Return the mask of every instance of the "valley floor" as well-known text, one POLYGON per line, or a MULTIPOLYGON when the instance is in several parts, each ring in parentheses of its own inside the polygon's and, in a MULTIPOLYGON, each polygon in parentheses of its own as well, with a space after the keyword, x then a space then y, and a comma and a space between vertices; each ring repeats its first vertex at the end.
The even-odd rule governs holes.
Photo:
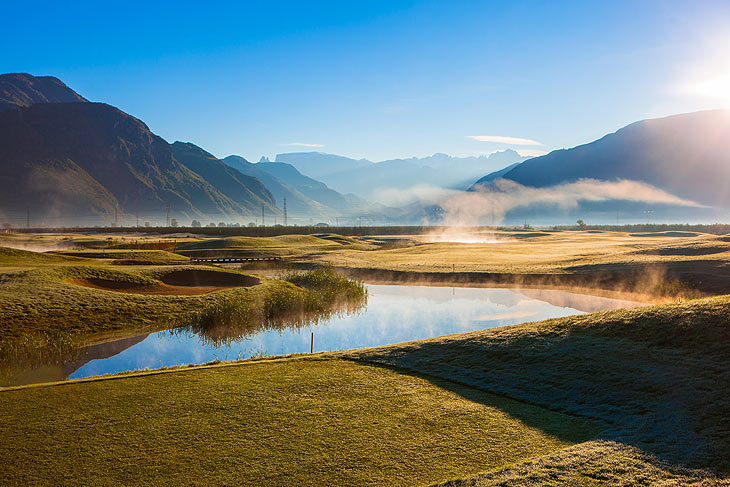
MULTIPOLYGON (((408 242, 383 245, 334 236, 218 241, 190 238, 188 249, 285 255, 291 266, 333 265, 359 272, 384 272, 385 278, 437 280, 450 275, 467 283, 515 279, 513 284, 561 275, 547 284, 583 285, 595 291, 624 291, 652 296, 666 304, 590 314, 350 352, 179 369, 105 379, 0 390, 1 483, 128 483, 158 485, 280 484, 379 485, 416 485, 446 482, 450 485, 730 485, 730 296, 685 299, 730 292, 730 242, 715 236, 637 236, 564 231, 494 244, 408 242)), ((7 250, 0 254, 0 291, 5 292, 5 333, 13 333, 12 323, 27 326, 34 298, 42 297, 47 314, 95 316, 110 302, 136 303, 141 311, 149 303, 203 299, 198 296, 145 296, 79 286, 63 281, 68 278, 130 280, 150 286, 181 263, 178 256, 156 255, 165 262, 141 264, 134 252, 117 260, 75 261, 73 257, 36 254, 18 256, 7 250)), ((231 291, 209 293, 209 300, 231 291)))
POLYGON ((226 482, 285 485, 290 477, 300 484, 357 485, 414 485, 449 481, 455 485, 730 485, 728 454, 730 450, 730 346, 730 298, 718 297, 626 310, 617 310, 362 350, 316 355, 309 358, 277 359, 156 372, 134 376, 17 388, 0 391, 5 481, 25 483, 48 477, 61 484, 64 479, 52 473, 62 470, 77 482, 100 483, 105 477, 117 482, 212 485, 226 482))

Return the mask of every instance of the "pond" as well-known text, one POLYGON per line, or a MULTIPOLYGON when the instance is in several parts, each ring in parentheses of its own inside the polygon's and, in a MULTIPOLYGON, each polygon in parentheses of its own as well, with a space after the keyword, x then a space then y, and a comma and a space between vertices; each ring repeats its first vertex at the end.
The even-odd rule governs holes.
POLYGON ((255 331, 245 336, 236 336, 228 340, 215 339, 193 332, 191 328, 163 331, 90 346, 83 349, 74 358, 61 365, 47 365, 17 372, 2 385, 29 383, 86 377, 132 370, 189 364, 200 364, 215 360, 231 360, 256 356, 329 351, 363 348, 465 332, 602 310, 640 306, 637 302, 551 290, 382 285, 368 284, 369 298, 366 306, 358 312, 341 314, 301 326, 255 331))

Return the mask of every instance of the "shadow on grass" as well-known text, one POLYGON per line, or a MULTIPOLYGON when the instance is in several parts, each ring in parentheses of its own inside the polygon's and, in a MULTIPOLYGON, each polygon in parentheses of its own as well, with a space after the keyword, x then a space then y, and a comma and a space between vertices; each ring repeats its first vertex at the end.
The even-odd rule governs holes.
MULTIPOLYGON (((696 468, 711 468, 719 473, 730 473, 730 370, 726 367, 727 355, 723 348, 708 350, 693 345, 686 348, 659 346, 651 340, 628 339, 615 329, 622 324, 631 329, 632 321, 622 322, 617 312, 615 322, 606 321, 600 330, 615 330, 602 336, 569 324, 555 329, 517 326, 352 352, 346 357, 363 363, 383 365, 424 375, 431 380, 446 380, 552 410, 596 421, 602 430, 597 438, 614 441, 630 445, 670 463, 696 468)), ((524 417, 525 421, 552 434, 565 434, 538 417, 524 417)), ((675 328, 682 329, 688 326, 683 317, 692 310, 681 308, 673 319, 680 320, 675 328)), ((568 320, 600 320, 590 314, 568 320)), ((638 308, 637 315, 646 314, 647 308, 638 308)), ((565 324, 565 319, 548 323, 565 324)), ((671 327, 665 323, 668 334, 672 334, 671 327)))
POLYGON ((466 400, 499 410, 528 426, 539 430, 545 434, 567 443, 576 444, 595 438, 606 426, 600 420, 590 419, 554 410, 538 405, 514 399, 498 393, 487 391, 452 380, 386 364, 355 359, 354 362, 363 365, 380 367, 401 374, 425 380, 438 387, 458 395, 466 400))

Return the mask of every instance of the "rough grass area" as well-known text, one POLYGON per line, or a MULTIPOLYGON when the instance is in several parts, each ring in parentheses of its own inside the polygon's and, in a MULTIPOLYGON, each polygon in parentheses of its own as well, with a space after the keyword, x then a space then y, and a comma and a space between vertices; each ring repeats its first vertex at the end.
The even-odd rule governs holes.
POLYGON ((559 452, 493 472, 480 475, 475 477, 441 483, 438 487, 519 487, 568 486, 582 487, 617 486, 707 487, 730 485, 730 479, 724 479, 708 471, 678 467, 662 461, 635 448, 615 442, 601 441, 591 441, 567 448, 559 452))
POLYGON ((554 409, 600 420, 607 425, 601 438, 624 442, 673 463, 730 472, 730 369, 730 297, 717 297, 627 310, 617 310, 481 331, 353 352, 348 356, 357 360, 394 366, 455 381, 554 409))
POLYGON ((553 452, 589 437, 595 431, 585 421, 461 386, 338 360, 310 360, 294 359, 190 370, 180 369, 163 374, 21 389, 0 392, 1 485, 266 485, 289 486, 314 485, 342 486, 379 485, 407 486, 427 484, 494 469, 512 463, 553 452))

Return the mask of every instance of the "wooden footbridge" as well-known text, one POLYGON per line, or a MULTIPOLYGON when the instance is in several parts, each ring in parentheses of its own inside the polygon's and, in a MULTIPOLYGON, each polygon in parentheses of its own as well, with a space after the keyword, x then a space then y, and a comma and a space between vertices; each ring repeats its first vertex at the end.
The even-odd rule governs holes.
POLYGON ((274 256, 267 257, 190 257, 191 262, 196 263, 241 263, 245 262, 266 261, 280 261, 282 257, 274 256))

